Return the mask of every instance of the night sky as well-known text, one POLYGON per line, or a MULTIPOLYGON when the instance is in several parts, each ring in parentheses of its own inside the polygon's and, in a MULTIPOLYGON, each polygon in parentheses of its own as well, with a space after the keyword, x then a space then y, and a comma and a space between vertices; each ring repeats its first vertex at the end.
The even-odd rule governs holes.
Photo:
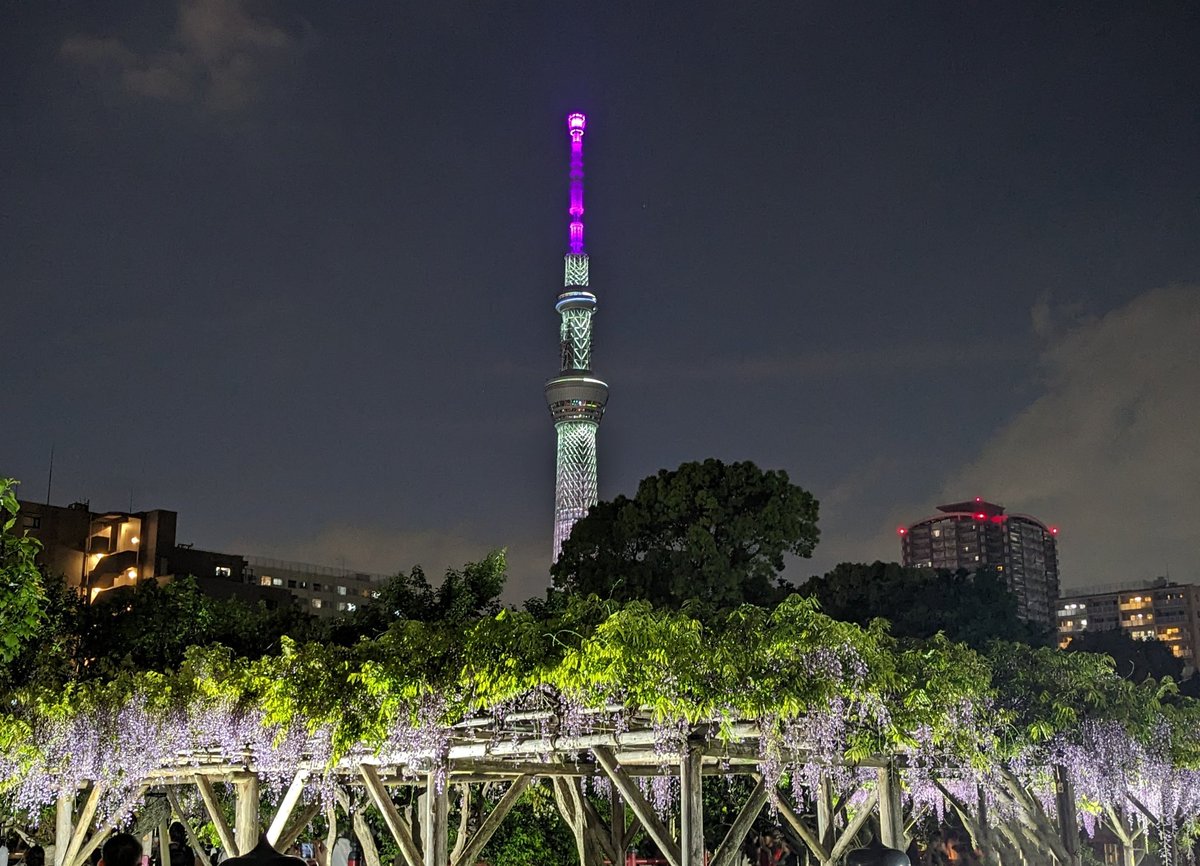
POLYGON ((587 233, 597 314, 593 367, 613 390, 599 439, 601 497, 632 493, 642 476, 708 456, 782 469, 821 500, 823 539, 813 560, 788 567, 798 581, 844 560, 898 559, 896 526, 931 514, 936 504, 980 495, 1059 526, 1062 574, 1068 588, 1157 576, 1200 581, 1200 6, 1189 2, 650 3, 361 3, 156 0, 112 3, 8 2, 0 10, 0 473, 24 479, 23 496, 43 500, 51 444, 55 450, 52 502, 90 499, 93 509, 177 509, 181 540, 201 547, 390 573, 420 562, 433 574, 507 544, 514 600, 543 588, 551 549, 554 436, 541 385, 558 370, 557 296, 566 241, 567 111, 586 111, 587 233))

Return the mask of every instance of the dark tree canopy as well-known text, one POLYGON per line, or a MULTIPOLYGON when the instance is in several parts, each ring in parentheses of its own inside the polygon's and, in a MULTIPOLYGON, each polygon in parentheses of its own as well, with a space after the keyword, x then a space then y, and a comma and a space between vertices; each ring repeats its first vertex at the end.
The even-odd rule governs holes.
POLYGON ((1114 659, 1117 674, 1138 683, 1149 677, 1159 679, 1168 676, 1178 682, 1183 676, 1184 662, 1173 655, 1167 645, 1157 640, 1135 640, 1119 628, 1102 631, 1089 631, 1073 636, 1066 650, 1072 651, 1106 654, 1114 659))
POLYGON ((988 568, 975 573, 939 571, 876 561, 871 564, 842 563, 823 577, 814 577, 801 588, 802 593, 815 596, 826 614, 836 619, 865 625, 876 617, 891 621, 893 635, 909 638, 928 638, 942 631, 949 639, 981 648, 994 639, 1037 644, 1046 644, 1047 636, 1041 627, 1022 621, 1017 614, 1017 601, 1000 574, 988 568))
POLYGON ((684 464, 674 471, 663 470, 641 482, 633 499, 622 497, 596 505, 575 526, 551 572, 556 590, 622 600, 644 599, 658 605, 678 606, 693 599, 720 608, 745 603, 771 605, 793 588, 780 580, 785 553, 810 557, 818 538, 818 502, 806 491, 790 483, 785 471, 762 470, 749 461, 729 464, 711 459, 684 464))
POLYGON ((501 608, 499 597, 503 590, 507 574, 507 563, 504 551, 496 550, 479 562, 466 564, 462 569, 448 568, 441 584, 436 588, 430 584, 421 567, 416 565, 409 573, 399 572, 380 588, 378 596, 332 624, 328 639, 336 643, 349 644, 362 637, 376 637, 394 622, 402 620, 461 623, 483 616, 494 616, 501 608))

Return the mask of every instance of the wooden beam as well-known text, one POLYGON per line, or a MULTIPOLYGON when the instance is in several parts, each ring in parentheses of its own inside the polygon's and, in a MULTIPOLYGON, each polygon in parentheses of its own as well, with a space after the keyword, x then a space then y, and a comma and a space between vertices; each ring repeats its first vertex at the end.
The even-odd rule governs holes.
POLYGON ((107 818, 100 824, 87 842, 80 847, 73 860, 65 866, 82 866, 90 857, 93 852, 103 844, 115 827, 117 822, 132 809, 133 805, 143 798, 147 790, 147 785, 143 784, 107 818))
POLYGON ((236 805, 235 816, 235 837, 239 856, 245 856, 256 846, 260 832, 259 821, 259 782, 257 774, 248 773, 235 782, 236 805))
MULTIPOLYGON (((632 814, 632 809, 628 818, 628 824, 623 835, 622 844, 620 848, 623 852, 628 850, 642 833, 644 828, 642 826, 636 815, 632 814)), ((613 791, 614 795, 619 794, 614 787, 613 791)))
POLYGON ((908 840, 906 836, 898 771, 893 763, 888 766, 877 770, 879 796, 880 840, 884 846, 903 851, 908 848, 908 840))
POLYGON ((1081 860, 1079 830, 1077 820, 1077 808, 1074 785, 1065 766, 1055 765, 1054 770, 1056 806, 1059 834, 1064 848, 1069 858, 1065 866, 1080 866, 1081 860))
POLYGON ((870 792, 866 800, 860 805, 853 818, 848 822, 847 826, 838 837, 832 848, 830 859, 833 863, 839 862, 848 849, 863 826, 873 813, 878 802, 879 792, 877 789, 870 792))
POLYGON ((321 849, 323 853, 318 855, 319 866, 332 866, 332 854, 337 842, 338 835, 337 830, 337 809, 336 802, 330 802, 325 804, 324 810, 327 827, 326 837, 321 849))
POLYGON ((571 831, 577 856, 578 866, 596 866, 594 856, 589 856, 589 843, 583 817, 578 811, 576 802, 571 796, 572 780, 557 776, 550 779, 555 802, 561 817, 571 831))
MULTIPOLYGON (((164 820, 159 823, 158 830, 158 849, 159 863, 165 866, 170 863, 170 859, 169 850, 170 846, 169 827, 169 820, 164 820)), ((189 864, 189 866, 194 866, 194 864, 189 864)))
POLYGON ((459 783, 459 819, 454 846, 450 853, 449 858, 450 863, 458 860, 468 841, 468 833, 471 810, 471 788, 469 783, 459 783))
MULTIPOLYGON (((74 828, 62 860, 62 864, 71 864, 76 860, 78 853, 86 838, 97 810, 104 788, 103 783, 97 782, 91 786, 88 796, 81 807, 74 823, 74 828)), ((56 861, 59 856, 56 849, 56 861)))
POLYGON ((56 806, 54 856, 53 860, 54 866, 64 866, 73 835, 76 792, 73 790, 69 792, 60 792, 57 797, 56 806))
POLYGON ((304 770, 297 770, 277 809, 270 825, 266 832, 267 841, 278 850, 277 843, 302 793, 308 778, 308 773, 304 770))
POLYGON ((743 844, 755 821, 768 799, 768 793, 765 782, 760 778, 743 806, 739 811, 723 840, 718 847, 709 866, 733 866, 741 854, 743 844))
POLYGON ((192 823, 184 813, 180 806, 176 792, 169 786, 165 786, 164 790, 172 811, 176 818, 184 826, 190 845, 195 853, 206 858, 207 852, 192 827, 192 823))
POLYGON ((696 746, 690 743, 680 762, 680 836, 681 862, 682 866, 705 866, 704 834, 703 827, 702 769, 703 755, 696 746))
POLYGON ((380 856, 372 832, 361 810, 354 814, 352 821, 354 834, 358 839, 363 851, 366 866, 381 866, 380 856))
POLYGON ((196 775, 194 779, 209 817, 212 822, 220 840, 221 846, 229 857, 238 856, 237 843, 220 807, 210 781, 204 775, 196 775))
POLYGON ((453 862, 452 866, 474 866, 483 850, 505 818, 534 780, 534 776, 524 775, 515 780, 486 818, 474 835, 467 843, 459 857, 453 862))
POLYGON ((835 842, 833 795, 831 782, 827 773, 821 773, 819 777, 816 795, 816 805, 817 829, 822 845, 826 851, 831 851, 835 842))
POLYGON ((620 860, 624 861, 626 823, 624 802, 619 792, 610 785, 610 819, 609 823, 610 835, 610 843, 613 849, 621 853, 620 860))
POLYGON ((369 797, 382 816, 387 827, 398 845, 406 866, 422 866, 423 858, 414 841, 408 826, 399 813, 380 779, 375 767, 364 764, 359 769, 369 797))
POLYGON ((830 861, 830 849, 825 847, 818 835, 813 830, 793 808, 781 792, 777 799, 776 806, 779 814, 789 826, 805 844, 821 864, 830 861))
POLYGON ((585 821, 586 832, 592 840, 593 847, 601 852, 610 863, 619 864, 624 858, 622 848, 613 845, 611 831, 595 806, 583 792, 581 787, 570 781, 574 796, 585 821))
POLYGON ((663 854, 671 866, 682 866, 681 855, 679 847, 631 778, 616 761, 611 750, 602 746, 594 746, 592 750, 599 764, 612 783, 620 792, 648 834, 663 854))
POLYGON ((448 843, 448 792, 444 781, 439 790, 436 774, 430 771, 426 776, 426 795, 422 820, 422 847, 424 858, 424 866, 449 866, 448 843))
POLYGON ((280 851, 285 851, 293 845, 308 824, 320 813, 321 807, 319 803, 306 805, 301 811, 299 815, 291 825, 283 831, 275 848, 280 851))

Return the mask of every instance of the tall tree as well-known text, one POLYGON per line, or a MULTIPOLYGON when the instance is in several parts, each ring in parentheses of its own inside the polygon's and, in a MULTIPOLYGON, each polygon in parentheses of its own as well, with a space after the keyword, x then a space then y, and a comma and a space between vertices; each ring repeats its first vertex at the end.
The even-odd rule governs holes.
POLYGON ((679 606, 692 599, 721 608, 746 603, 770 606, 793 588, 780 578, 786 552, 808 558, 816 545, 818 502, 806 491, 790 483, 786 472, 760 469, 751 462, 726 463, 713 459, 684 464, 674 471, 663 470, 641 482, 633 499, 622 497, 596 505, 575 526, 551 572, 557 591, 623 600, 644 599, 658 605, 679 606))
POLYGON ((0 666, 7 666, 21 651, 23 644, 35 634, 41 621, 44 595, 40 571, 35 564, 35 557, 39 548, 38 542, 16 528, 19 507, 15 492, 17 482, 12 479, 0 479, 0 666))
POLYGON ((890 620, 892 633, 898 637, 927 638, 941 632, 951 639, 981 648, 994 639, 1040 644, 1047 643, 1047 633, 1041 627, 1022 621, 1017 614, 1017 600, 999 573, 989 568, 975 573, 939 571, 877 561, 871 564, 843 563, 822 577, 814 577, 801 588, 802 593, 816 597, 825 613, 836 619, 865 625, 877 617, 890 620))
POLYGON ((506 581, 507 565, 505 551, 491 551, 482 561, 465 564, 461 569, 448 568, 441 584, 436 588, 431 585, 420 567, 414 567, 409 573, 399 572, 380 588, 378 596, 332 624, 328 638, 337 644, 348 645, 363 637, 377 637, 396 621, 444 622, 461 624, 478 617, 495 615, 500 609, 499 597, 506 581))

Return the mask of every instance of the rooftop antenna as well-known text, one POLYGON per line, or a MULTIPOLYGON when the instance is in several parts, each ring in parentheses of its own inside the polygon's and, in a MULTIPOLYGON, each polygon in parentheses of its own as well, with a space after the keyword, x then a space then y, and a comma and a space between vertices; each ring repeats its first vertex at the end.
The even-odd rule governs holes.
POLYGON ((49 506, 51 498, 51 490, 53 474, 54 457, 55 449, 54 443, 52 443, 50 451, 46 498, 46 505, 49 506))

